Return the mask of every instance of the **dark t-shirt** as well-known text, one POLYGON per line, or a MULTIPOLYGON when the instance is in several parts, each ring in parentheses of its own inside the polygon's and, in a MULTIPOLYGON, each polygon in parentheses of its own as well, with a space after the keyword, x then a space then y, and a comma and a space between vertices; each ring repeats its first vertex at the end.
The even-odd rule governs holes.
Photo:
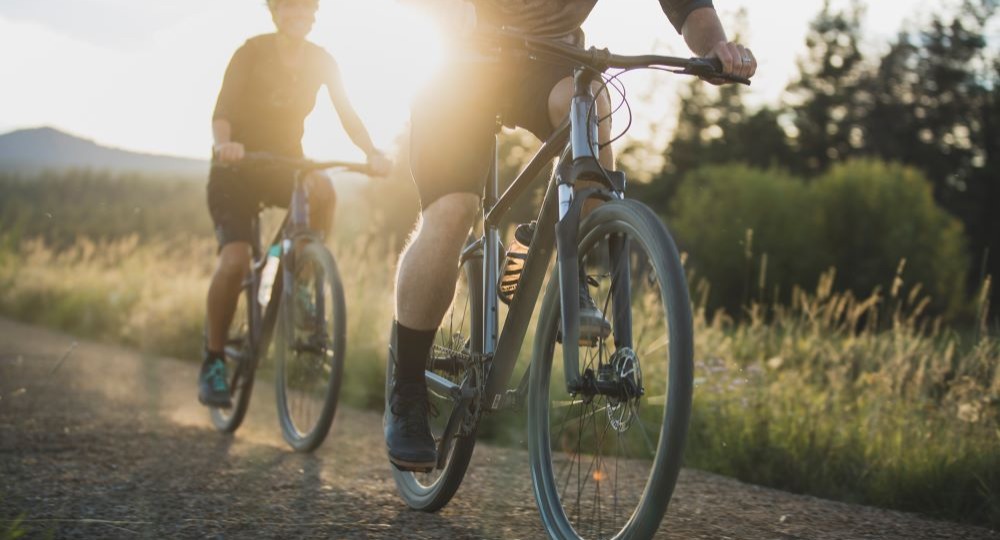
POLYGON ((336 63, 330 54, 317 45, 307 41, 302 64, 293 68, 284 64, 279 56, 277 45, 277 34, 266 34, 251 38, 235 52, 228 66, 212 119, 226 119, 231 125, 231 139, 244 145, 247 151, 264 151, 291 157, 303 157, 301 142, 304 131, 304 121, 314 107, 318 90, 326 82, 340 75, 336 63))
MULTIPOLYGON (((504 26, 531 34, 546 37, 559 37, 576 32, 593 9, 598 0, 472 0, 476 7, 477 16, 485 23, 496 26, 504 26)), ((687 16, 696 9, 713 6, 712 0, 659 0, 661 7, 673 26, 679 33, 687 16)))

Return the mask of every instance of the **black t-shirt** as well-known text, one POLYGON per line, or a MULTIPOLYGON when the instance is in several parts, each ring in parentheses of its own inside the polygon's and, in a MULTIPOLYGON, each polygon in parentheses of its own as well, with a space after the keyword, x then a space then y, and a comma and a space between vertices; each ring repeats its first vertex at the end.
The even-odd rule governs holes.
MULTIPOLYGON (((507 27, 543 37, 558 37, 576 32, 593 9, 598 0, 472 0, 476 7, 477 17, 487 24, 507 27)), ((712 0, 659 0, 661 7, 676 30, 680 31, 687 16, 696 9, 704 7, 713 7, 712 0)))
POLYGON ((284 64, 279 56, 277 45, 277 34, 266 34, 251 38, 235 52, 228 66, 212 119, 225 119, 232 125, 231 139, 244 145, 247 151, 264 151, 291 157, 303 157, 301 142, 304 131, 304 120, 314 108, 318 90, 325 83, 340 75, 334 58, 321 47, 306 41, 303 59, 300 66, 290 67, 284 64))

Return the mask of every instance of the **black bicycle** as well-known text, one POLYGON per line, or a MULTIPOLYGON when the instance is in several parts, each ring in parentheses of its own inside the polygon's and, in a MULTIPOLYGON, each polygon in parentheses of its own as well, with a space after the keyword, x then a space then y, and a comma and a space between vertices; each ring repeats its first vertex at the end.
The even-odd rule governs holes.
POLYGON ((276 324, 277 332, 273 350, 276 367, 275 379, 278 416, 284 438, 295 451, 308 452, 318 447, 327 435, 334 417, 341 384, 346 341, 346 314, 343 287, 334 258, 309 222, 307 174, 314 171, 331 169, 368 173, 368 165, 337 161, 318 162, 280 157, 264 153, 249 153, 235 166, 284 168, 294 171, 294 186, 289 207, 280 228, 266 251, 261 248, 259 215, 253 222, 252 264, 242 284, 242 292, 228 333, 225 350, 233 408, 211 408, 212 423, 222 432, 233 432, 241 425, 247 411, 258 365, 269 349, 276 324))
MULTIPOLYGON (((649 68, 749 84, 747 80, 722 75, 718 61, 654 56, 621 56, 597 49, 582 50, 555 42, 500 31, 489 37, 493 55, 525 54, 574 64, 575 91, 569 119, 549 138, 502 195, 498 193, 496 152, 482 202, 482 234, 463 249, 457 295, 441 326, 425 372, 432 403, 432 430, 438 446, 438 466, 427 472, 392 471, 401 497, 413 508, 432 512, 447 504, 461 483, 472 455, 481 414, 527 405, 528 445, 534 491, 544 526, 552 538, 651 538, 661 523, 679 473, 692 402, 692 320, 687 284, 678 251, 665 226, 645 204, 625 198, 625 175, 603 169, 597 159, 597 114, 592 83, 604 80, 603 92, 614 78, 603 79, 606 70, 649 68), (501 276, 502 246, 499 230, 502 217, 555 157, 559 159, 546 191, 502 326, 498 282, 503 278, 506 297, 512 276, 501 276), (607 337, 581 337, 579 319, 581 282, 612 325, 607 337), (538 296, 549 275, 535 334, 531 364, 515 388, 508 387, 538 296), (604 202, 584 217, 583 204, 591 198, 604 202), (597 182, 601 187, 574 188, 577 181, 597 182), (554 249, 557 262, 549 273, 554 249)), ((389 362, 386 390, 393 373, 389 362)))

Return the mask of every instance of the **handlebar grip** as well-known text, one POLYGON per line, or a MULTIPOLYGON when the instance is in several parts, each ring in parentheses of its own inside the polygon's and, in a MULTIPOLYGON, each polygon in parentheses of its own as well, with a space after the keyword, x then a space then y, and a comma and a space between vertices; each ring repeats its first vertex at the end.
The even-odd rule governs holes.
POLYGON ((749 86, 751 83, 749 79, 735 75, 723 73, 724 68, 721 60, 715 57, 705 57, 703 58, 691 58, 691 64, 683 73, 697 76, 706 79, 721 79, 725 81, 733 82, 749 86))

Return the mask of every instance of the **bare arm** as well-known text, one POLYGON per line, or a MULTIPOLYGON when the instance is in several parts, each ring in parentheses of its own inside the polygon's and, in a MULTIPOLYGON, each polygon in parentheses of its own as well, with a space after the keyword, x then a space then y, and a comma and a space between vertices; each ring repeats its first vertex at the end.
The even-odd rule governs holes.
POLYGON ((714 8, 700 8, 690 13, 684 23, 682 30, 682 34, 689 48, 698 56, 707 56, 718 42, 727 42, 726 33, 714 8))
POLYGON ((244 157, 245 151, 242 143, 231 141, 231 125, 229 121, 223 118, 214 118, 212 123, 213 141, 213 153, 216 158, 223 162, 233 162, 238 161, 244 157))
POLYGON ((346 132, 353 143, 368 155, 378 152, 374 145, 366 128, 349 101, 338 70, 334 64, 329 70, 326 84, 331 101, 346 132))
POLYGON ((328 72, 326 85, 330 99, 347 134, 355 145, 365 152, 372 174, 382 176, 387 175, 392 168, 392 162, 379 150, 375 147, 366 128, 354 109, 349 100, 336 64, 331 61, 328 72))
POLYGON ((232 125, 229 119, 239 95, 245 88, 247 76, 247 53, 245 46, 237 51, 230 61, 225 74, 222 87, 218 96, 212 122, 213 146, 213 153, 215 158, 223 162, 233 162, 238 161, 244 157, 244 148, 241 143, 232 141, 232 125))
POLYGON ((751 51, 742 45, 728 41, 725 31, 715 9, 710 7, 695 9, 687 16, 682 28, 682 34, 689 47, 696 55, 706 57, 717 57, 723 64, 724 72, 747 78, 752 77, 756 71, 757 63, 751 51))

